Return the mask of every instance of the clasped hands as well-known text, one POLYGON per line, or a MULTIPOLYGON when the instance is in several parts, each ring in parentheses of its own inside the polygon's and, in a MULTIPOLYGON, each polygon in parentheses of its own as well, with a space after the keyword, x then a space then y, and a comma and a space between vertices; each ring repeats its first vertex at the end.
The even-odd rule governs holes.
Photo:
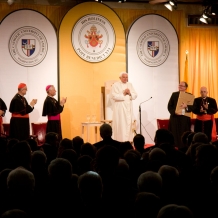
POLYGON ((129 95, 131 96, 131 93, 129 89, 128 88, 123 91, 124 96, 129 95))
POLYGON ((30 103, 30 104, 33 108, 36 103, 37 103, 37 99, 33 99, 30 103))
POLYGON ((66 98, 62 98, 60 102, 60 105, 63 106, 64 106, 65 102, 66 104, 67 98, 66 96, 66 98))
POLYGON ((207 113, 208 105, 208 103, 204 103, 202 107, 201 105, 200 112, 205 113, 207 113))

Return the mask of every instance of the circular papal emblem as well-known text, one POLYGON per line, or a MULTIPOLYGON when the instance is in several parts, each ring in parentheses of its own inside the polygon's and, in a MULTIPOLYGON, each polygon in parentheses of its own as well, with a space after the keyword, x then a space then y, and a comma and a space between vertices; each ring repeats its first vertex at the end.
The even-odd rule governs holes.
POLYGON ((9 51, 11 56, 14 60, 14 61, 23 66, 27 67, 31 67, 37 65, 42 62, 45 57, 47 53, 48 45, 47 41, 44 35, 41 31, 36 28, 30 26, 26 26, 18 29, 11 35, 9 42, 9 51))
POLYGON ((104 60, 110 56, 114 48, 115 44, 115 33, 113 27, 109 21, 104 17, 100 15, 94 14, 90 14, 83 17, 77 21, 73 28, 72 33, 72 44, 75 51, 79 57, 88 62, 100 62, 104 60))
POLYGON ((137 53, 140 60, 146 65, 151 67, 155 67, 160 65, 163 64, 168 57, 170 49, 170 45, 168 40, 164 33, 158 30, 152 29, 150 29, 141 34, 137 42, 137 53))

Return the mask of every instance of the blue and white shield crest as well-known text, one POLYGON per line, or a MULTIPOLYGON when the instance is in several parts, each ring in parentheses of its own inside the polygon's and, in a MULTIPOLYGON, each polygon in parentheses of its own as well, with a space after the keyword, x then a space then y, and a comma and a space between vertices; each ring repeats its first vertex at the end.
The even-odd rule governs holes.
POLYGON ((159 41, 147 41, 147 48, 148 52, 152 58, 153 57, 154 57, 158 54, 159 50, 159 41))
POLYGON ((29 57, 35 52, 35 39, 22 39, 22 50, 25 55, 29 57))

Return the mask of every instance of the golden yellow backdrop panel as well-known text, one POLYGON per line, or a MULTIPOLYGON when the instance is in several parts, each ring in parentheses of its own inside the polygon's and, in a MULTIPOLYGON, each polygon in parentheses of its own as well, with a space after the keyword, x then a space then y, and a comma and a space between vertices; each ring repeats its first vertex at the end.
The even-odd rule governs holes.
MULTIPOLYGON (((96 115, 96 120, 100 122, 101 116, 101 88, 107 80, 118 80, 119 73, 126 70, 126 59, 125 38, 125 34, 123 26, 119 18, 113 10, 103 4, 93 2, 83 3, 76 6, 69 11, 62 20, 59 31, 59 62, 60 84, 60 97, 67 97, 67 102, 61 117, 62 121, 62 129, 64 137, 71 138, 81 134, 81 122, 86 122, 86 115, 96 115), (102 62, 92 63, 85 61, 76 54, 72 45, 72 31, 75 24, 78 20, 88 14, 97 14, 102 16, 109 20, 115 31, 115 46, 113 51, 109 57, 102 62)), ((91 128, 91 137, 95 131, 91 128)), ((92 137, 91 142, 93 143, 94 137, 92 137)))

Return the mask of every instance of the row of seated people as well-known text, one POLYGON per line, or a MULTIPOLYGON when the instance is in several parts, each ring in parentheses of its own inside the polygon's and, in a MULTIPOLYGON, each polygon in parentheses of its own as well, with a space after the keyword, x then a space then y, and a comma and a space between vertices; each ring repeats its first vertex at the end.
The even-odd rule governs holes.
POLYGON ((59 143, 57 133, 46 133, 45 142, 42 146, 38 146, 37 141, 33 139, 22 141, 0 137, 0 213, 1 217, 31 217, 35 218, 42 217, 101 217, 162 218, 180 217, 193 218, 218 217, 218 154, 217 141, 212 144, 208 141, 206 134, 201 133, 185 132, 181 138, 185 145, 185 150, 176 150, 172 133, 165 129, 157 129, 154 140, 155 145, 149 148, 145 148, 145 138, 139 134, 134 137, 133 145, 129 142, 117 142, 111 138, 112 132, 111 125, 103 124, 100 128, 100 133, 103 140, 94 144, 85 143, 81 137, 77 136, 72 139, 62 139, 59 143))

